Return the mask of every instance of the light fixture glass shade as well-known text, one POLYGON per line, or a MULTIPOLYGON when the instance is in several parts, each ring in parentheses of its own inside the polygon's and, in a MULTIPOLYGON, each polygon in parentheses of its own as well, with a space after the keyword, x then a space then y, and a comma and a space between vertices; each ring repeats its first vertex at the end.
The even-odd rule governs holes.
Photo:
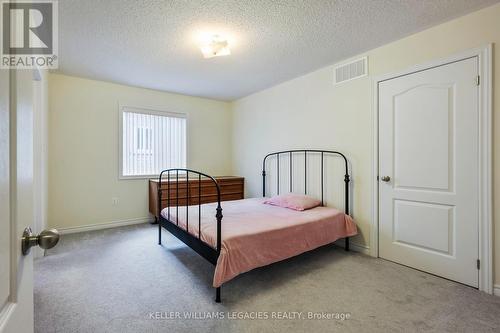
POLYGON ((200 48, 204 58, 210 58, 220 56, 226 56, 231 54, 230 47, 229 49, 228 41, 224 39, 217 35, 214 35, 210 40, 203 44, 200 48))

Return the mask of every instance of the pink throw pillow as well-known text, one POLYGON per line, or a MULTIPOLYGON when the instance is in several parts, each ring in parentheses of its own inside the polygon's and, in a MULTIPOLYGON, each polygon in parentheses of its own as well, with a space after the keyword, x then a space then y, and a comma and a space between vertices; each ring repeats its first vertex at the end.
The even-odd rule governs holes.
POLYGON ((299 194, 291 193, 280 195, 274 196, 271 198, 267 199, 262 203, 277 206, 287 208, 299 211, 302 211, 316 207, 321 205, 321 201, 316 199, 309 196, 299 194))

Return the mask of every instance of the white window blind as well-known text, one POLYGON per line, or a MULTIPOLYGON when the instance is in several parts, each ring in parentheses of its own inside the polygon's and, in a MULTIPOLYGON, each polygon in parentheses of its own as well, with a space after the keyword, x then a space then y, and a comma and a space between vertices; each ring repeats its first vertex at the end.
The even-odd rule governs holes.
POLYGON ((162 170, 170 168, 186 168, 186 120, 185 115, 168 113, 159 111, 126 107, 122 107, 121 110, 121 177, 157 176, 162 170))

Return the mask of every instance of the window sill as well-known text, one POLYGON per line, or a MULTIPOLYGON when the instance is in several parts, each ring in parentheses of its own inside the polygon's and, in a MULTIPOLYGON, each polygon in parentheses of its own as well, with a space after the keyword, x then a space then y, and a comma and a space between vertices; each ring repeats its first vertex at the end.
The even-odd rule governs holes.
MULTIPOLYGON (((152 179, 158 179, 160 175, 158 174, 154 174, 156 175, 147 175, 127 176, 121 176, 123 175, 118 176, 119 180, 139 180, 143 179, 147 180, 152 179)), ((187 177, 185 172, 179 172, 179 179, 183 179, 187 177)), ((177 173, 171 172, 170 176, 171 180, 175 178, 177 173)), ((167 173, 164 173, 163 178, 167 180, 167 173)))

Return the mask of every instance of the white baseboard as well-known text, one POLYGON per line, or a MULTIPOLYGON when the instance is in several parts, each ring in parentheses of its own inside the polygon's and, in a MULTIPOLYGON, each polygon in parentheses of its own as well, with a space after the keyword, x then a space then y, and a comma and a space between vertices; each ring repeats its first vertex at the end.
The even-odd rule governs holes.
POLYGON ((495 286, 494 284, 493 293, 496 296, 500 296, 500 285, 496 284, 495 286))
MULTIPOLYGON (((64 228, 56 228, 62 235, 66 234, 70 234, 91 231, 106 229, 125 226, 152 222, 154 220, 150 217, 141 217, 143 218, 138 218, 122 220, 115 221, 96 224, 85 225, 81 226, 64 228)), ((350 244, 350 250, 361 253, 369 255, 370 253, 370 249, 368 246, 355 243, 351 241, 350 244)), ((335 244, 341 247, 344 247, 345 241, 344 239, 340 239, 335 242, 335 244)), ((498 291, 500 295, 500 288, 498 291)))
POLYGON ((62 228, 55 228, 62 234, 69 234, 83 232, 98 230, 106 229, 125 226, 145 223, 152 222, 152 218, 148 217, 143 217, 141 218, 137 218, 122 220, 107 222, 103 223, 86 225, 74 227, 62 228))
MULTIPOLYGON (((370 255, 370 250, 369 246, 358 244, 351 241, 353 240, 350 240, 349 246, 351 251, 359 252, 365 254, 370 255)), ((336 241, 335 244, 341 247, 344 247, 345 243, 345 241, 344 239, 340 239, 336 241)))

